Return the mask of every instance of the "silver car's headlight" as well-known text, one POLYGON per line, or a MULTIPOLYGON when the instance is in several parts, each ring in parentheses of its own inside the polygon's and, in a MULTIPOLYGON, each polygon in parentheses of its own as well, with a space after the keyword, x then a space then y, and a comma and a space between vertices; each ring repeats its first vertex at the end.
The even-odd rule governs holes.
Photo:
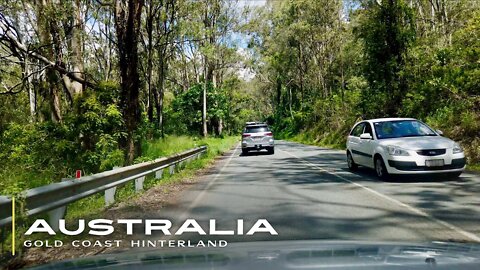
POLYGON ((463 151, 463 150, 460 145, 461 144, 455 143, 453 147, 453 154, 462 153, 463 151))
POLYGON ((409 156, 409 153, 404 149, 400 147, 396 146, 387 146, 388 153, 393 156, 409 156))

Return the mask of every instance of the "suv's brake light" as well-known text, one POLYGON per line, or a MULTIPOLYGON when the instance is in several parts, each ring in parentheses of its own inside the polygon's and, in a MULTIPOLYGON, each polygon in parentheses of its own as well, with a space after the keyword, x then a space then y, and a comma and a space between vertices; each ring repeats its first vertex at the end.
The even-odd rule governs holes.
POLYGON ((242 134, 242 136, 243 138, 252 136, 249 134, 242 134))
POLYGON ((273 136, 273 133, 271 132, 267 132, 269 133, 265 133, 265 136, 273 136))

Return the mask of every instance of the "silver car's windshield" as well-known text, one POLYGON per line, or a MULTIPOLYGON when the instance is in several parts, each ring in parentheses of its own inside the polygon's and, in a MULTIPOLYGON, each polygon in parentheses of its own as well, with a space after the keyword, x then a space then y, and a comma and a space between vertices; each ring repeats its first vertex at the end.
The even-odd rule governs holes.
POLYGON ((400 121, 395 121, 375 122, 374 125, 375 131, 378 139, 396 138, 405 137, 430 136, 437 136, 437 134, 430 128, 424 124, 418 121, 414 120, 398 120, 400 121))

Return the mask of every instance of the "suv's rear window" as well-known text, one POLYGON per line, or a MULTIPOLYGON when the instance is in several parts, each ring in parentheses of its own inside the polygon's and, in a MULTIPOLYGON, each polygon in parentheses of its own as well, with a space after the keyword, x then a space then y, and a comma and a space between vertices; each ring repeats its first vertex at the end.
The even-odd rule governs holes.
POLYGON ((253 133, 266 132, 270 131, 268 127, 269 126, 249 126, 251 127, 246 127, 245 129, 245 133, 253 133))

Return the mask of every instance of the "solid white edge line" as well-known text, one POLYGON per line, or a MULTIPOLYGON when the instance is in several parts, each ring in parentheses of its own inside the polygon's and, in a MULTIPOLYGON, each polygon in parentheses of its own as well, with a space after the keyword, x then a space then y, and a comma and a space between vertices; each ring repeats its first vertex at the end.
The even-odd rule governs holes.
MULTIPOLYGON (((188 217, 189 213, 191 213, 193 208, 195 208, 201 200, 202 200, 206 193, 215 182, 224 170, 230 163, 232 159, 235 155, 240 145, 240 143, 238 143, 235 148, 234 150, 228 159, 225 163, 210 182, 207 185, 196 197, 184 212, 179 216, 178 221, 185 221, 188 217)), ((176 236, 173 234, 169 235, 165 235, 160 239, 167 240, 171 240, 176 236)), ((175 231, 179 228, 177 227, 178 228, 173 231, 175 231)))
POLYGON ((352 184, 366 190, 371 193, 377 196, 387 200, 407 209, 416 214, 424 217, 432 221, 458 233, 476 242, 480 242, 480 237, 479 237, 472 233, 464 230, 452 224, 438 219, 432 216, 426 212, 402 202, 397 200, 377 191, 363 185, 350 180, 342 176, 318 166, 295 155, 291 153, 284 150, 278 149, 284 152, 291 156, 300 160, 305 163, 311 167, 315 168, 332 175, 342 180, 352 184))
POLYGON ((205 195, 206 193, 216 181, 220 175, 221 175, 224 170, 230 163, 232 159, 235 155, 240 144, 239 142, 232 153, 229 158, 217 173, 214 177, 208 184, 194 200, 190 205, 187 210, 181 217, 187 216, 187 212, 191 212, 192 209, 196 207, 201 200, 205 195))

